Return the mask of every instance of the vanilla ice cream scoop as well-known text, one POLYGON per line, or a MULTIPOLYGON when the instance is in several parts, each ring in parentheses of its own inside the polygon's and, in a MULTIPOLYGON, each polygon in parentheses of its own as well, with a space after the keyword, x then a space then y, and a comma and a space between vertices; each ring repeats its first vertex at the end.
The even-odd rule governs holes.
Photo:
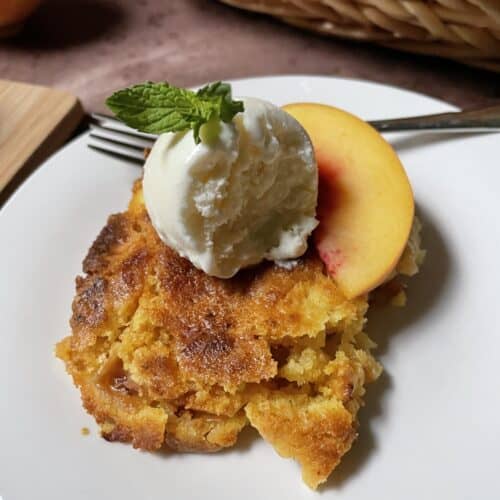
POLYGON ((308 237, 317 225, 316 215, 318 172, 312 145, 305 131, 295 119, 278 107, 259 99, 244 99, 245 111, 236 115, 231 123, 212 124, 210 132, 201 130, 205 140, 196 145, 192 132, 166 133, 158 138, 145 164, 143 183, 145 204, 153 225, 163 241, 198 268, 210 275, 229 279, 241 269, 260 262, 264 259, 278 261, 297 258, 306 251, 308 237))

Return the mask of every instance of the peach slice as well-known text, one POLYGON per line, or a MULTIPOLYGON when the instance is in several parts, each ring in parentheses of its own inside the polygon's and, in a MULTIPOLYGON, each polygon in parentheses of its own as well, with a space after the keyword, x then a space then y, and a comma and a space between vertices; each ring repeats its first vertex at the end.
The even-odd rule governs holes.
POLYGON ((316 248, 328 271, 348 298, 352 298, 370 291, 382 283, 395 268, 407 243, 414 216, 414 201, 411 187, 403 166, 395 152, 376 130, 360 119, 344 111, 330 106, 311 103, 289 104, 283 108, 299 121, 308 133, 314 146, 319 170, 319 187, 318 216, 320 223, 314 234, 316 248))

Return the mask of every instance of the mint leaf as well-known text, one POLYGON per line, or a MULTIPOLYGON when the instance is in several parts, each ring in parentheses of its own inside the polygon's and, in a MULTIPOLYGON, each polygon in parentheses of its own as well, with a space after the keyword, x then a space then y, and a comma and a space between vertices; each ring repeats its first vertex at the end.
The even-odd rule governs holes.
POLYGON ((165 82, 146 82, 116 92, 105 101, 107 105, 119 119, 129 126, 143 132, 157 134, 168 132, 178 132, 193 129, 196 144, 200 142, 200 127, 211 120, 219 120, 229 123, 236 114, 243 111, 244 107, 242 101, 233 101, 229 84, 218 82, 210 84, 195 92, 173 86, 165 82))
POLYGON ((202 99, 220 99, 220 106, 218 115, 223 122, 229 123, 238 112, 244 112, 243 101, 233 101, 232 98, 231 86, 229 84, 221 82, 217 82, 208 85, 197 91, 197 96, 202 99))

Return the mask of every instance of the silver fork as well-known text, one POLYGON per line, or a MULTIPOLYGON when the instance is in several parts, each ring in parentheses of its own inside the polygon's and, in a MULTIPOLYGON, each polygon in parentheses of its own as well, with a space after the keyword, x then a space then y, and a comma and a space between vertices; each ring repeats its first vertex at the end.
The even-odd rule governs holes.
POLYGON ((145 157, 145 150, 152 148, 157 136, 153 134, 148 134, 137 131, 127 126, 116 118, 102 114, 94 113, 91 117, 89 125, 90 129, 89 134, 88 146, 95 149, 117 156, 143 162, 145 157))
MULTIPOLYGON (((376 129, 381 132, 421 131, 474 133, 495 132, 500 131, 500 105, 484 108, 462 111, 393 119, 377 120, 368 122, 376 129)), ((114 117, 96 113, 91 115, 89 139, 88 146, 95 149, 111 154, 140 162, 144 161, 144 150, 152 147, 157 136, 136 131, 128 127, 114 117)))

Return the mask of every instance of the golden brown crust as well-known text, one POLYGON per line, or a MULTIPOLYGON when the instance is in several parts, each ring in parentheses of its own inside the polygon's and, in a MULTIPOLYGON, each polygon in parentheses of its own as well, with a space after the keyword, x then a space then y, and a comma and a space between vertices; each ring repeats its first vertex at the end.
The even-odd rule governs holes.
POLYGON ((356 426, 353 415, 336 398, 312 397, 302 394, 289 394, 285 391, 273 391, 267 394, 261 394, 246 405, 246 413, 251 423, 267 441, 271 443, 280 455, 286 458, 294 457, 301 465, 304 482, 314 489, 325 480, 343 456, 350 448, 356 436, 356 426))
POLYGON ((183 451, 214 451, 234 444, 241 429, 250 422, 282 455, 294 457, 301 463, 305 480, 312 488, 323 482, 356 437, 356 413, 361 405, 365 384, 379 376, 380 367, 369 353, 372 344, 362 332, 367 307, 366 296, 348 301, 324 271, 322 263, 314 251, 309 251, 291 271, 268 263, 240 272, 233 279, 221 280, 204 274, 163 244, 152 227, 144 207, 140 182, 136 182, 128 211, 112 216, 90 249, 83 265, 85 275, 77 278, 71 323, 72 335, 58 344, 57 351, 81 392, 84 406, 97 420, 106 440, 130 442, 137 448, 154 450, 164 446, 183 451))
POLYGON ((86 274, 93 274, 106 269, 108 263, 111 256, 121 244, 125 243, 128 231, 127 216, 124 214, 116 214, 109 217, 107 224, 102 230, 89 250, 83 262, 83 272, 86 274))
POLYGON ((165 444, 172 450, 184 452, 213 452, 218 451, 222 448, 234 445, 237 439, 238 434, 248 422, 244 413, 241 412, 229 418, 221 418, 213 415, 196 412, 184 411, 179 417, 175 416, 169 419, 165 436, 165 444))

